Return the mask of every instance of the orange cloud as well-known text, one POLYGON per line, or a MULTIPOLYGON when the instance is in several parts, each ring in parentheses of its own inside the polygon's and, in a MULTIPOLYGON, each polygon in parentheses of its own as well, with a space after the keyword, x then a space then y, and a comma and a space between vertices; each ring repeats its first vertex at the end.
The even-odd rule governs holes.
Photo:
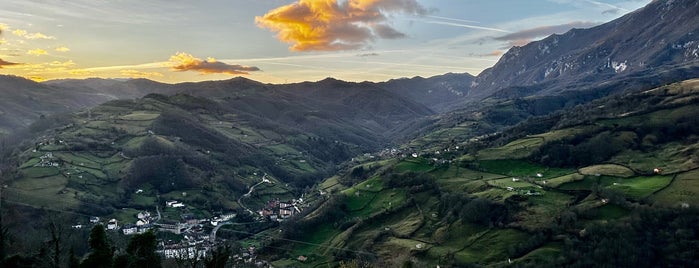
POLYGON ((236 75, 239 74, 248 74, 253 71, 260 71, 259 67, 250 66, 232 65, 217 61, 213 58, 208 58, 204 60, 195 57, 190 54, 179 52, 172 56, 171 56, 169 60, 171 68, 176 71, 196 71, 202 74, 206 74, 223 73, 236 75))
POLYGON ((35 49, 27 51, 27 54, 37 56, 44 55, 48 55, 48 52, 46 50, 42 49, 35 49))
POLYGON ((390 14, 409 14, 416 15, 428 13, 416 0, 300 0, 292 4, 280 7, 270 11, 263 16, 257 16, 255 20, 258 26, 276 32, 279 40, 291 44, 290 51, 310 51, 315 50, 326 51, 358 49, 366 46, 377 38, 392 39, 406 36, 386 23, 390 14))
POLYGON ((142 78, 157 77, 161 77, 164 75, 158 72, 144 72, 136 70, 130 69, 127 70, 121 70, 120 73, 125 76, 127 76, 131 78, 142 78))

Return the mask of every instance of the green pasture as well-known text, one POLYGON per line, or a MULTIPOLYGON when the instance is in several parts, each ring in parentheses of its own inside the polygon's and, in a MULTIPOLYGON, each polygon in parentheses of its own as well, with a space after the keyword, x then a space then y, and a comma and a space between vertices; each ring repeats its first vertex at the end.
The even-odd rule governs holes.
POLYGON ((651 199, 656 203, 668 206, 676 206, 685 203, 695 206, 699 206, 699 168, 685 173, 678 174, 669 186, 653 195, 651 199))

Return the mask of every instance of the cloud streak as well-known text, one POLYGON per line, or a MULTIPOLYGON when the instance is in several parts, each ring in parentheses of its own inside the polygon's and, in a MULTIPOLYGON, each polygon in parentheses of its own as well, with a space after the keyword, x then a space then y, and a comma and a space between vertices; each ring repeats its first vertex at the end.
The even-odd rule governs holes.
POLYGON ((277 38, 282 41, 291 44, 290 51, 331 51, 360 49, 366 47, 377 39, 392 39, 402 38, 406 35, 389 25, 388 20, 393 14, 422 15, 427 14, 427 10, 415 0, 300 0, 291 4, 274 9, 262 16, 258 16, 254 19, 258 27, 265 28, 277 33, 277 38))
POLYGON ((172 70, 181 72, 186 71, 196 71, 202 74, 214 74, 218 73, 223 74, 242 75, 246 75, 254 71, 261 71, 258 67, 251 66, 233 65, 220 62, 213 58, 208 58, 204 60, 195 57, 190 54, 179 52, 169 58, 169 64, 172 70))
POLYGON ((131 78, 142 78, 159 77, 163 77, 163 74, 162 74, 158 72, 145 72, 137 70, 132 69, 128 69, 126 70, 122 70, 121 69, 120 74, 127 76, 131 78))
POLYGON ((0 68, 1 70, 4 66, 8 66, 19 65, 19 63, 9 62, 2 59, 0 59, 0 68))
POLYGON ((427 20, 429 21, 424 21, 427 23, 444 25, 460 27, 474 29, 482 30, 495 31, 505 33, 511 33, 513 32, 507 30, 495 28, 479 26, 469 24, 439 21, 427 20))

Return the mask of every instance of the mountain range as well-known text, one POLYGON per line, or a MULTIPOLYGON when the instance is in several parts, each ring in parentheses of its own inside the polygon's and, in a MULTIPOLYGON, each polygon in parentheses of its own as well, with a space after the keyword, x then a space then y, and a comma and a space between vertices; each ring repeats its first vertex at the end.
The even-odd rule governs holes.
MULTIPOLYGON (((634 230, 654 208, 687 208, 699 205, 696 175, 698 165, 697 118, 699 58, 699 2, 691 0, 657 0, 618 19, 589 29, 576 29, 511 49, 492 67, 475 76, 465 73, 396 79, 383 82, 348 82, 335 79, 287 84, 266 84, 240 77, 227 80, 168 84, 142 79, 113 79, 57 80, 38 83, 18 77, 0 76, 0 138, 13 137, 2 144, 4 197, 39 207, 128 220, 136 210, 149 210, 163 199, 178 199, 188 204, 187 213, 202 217, 213 217, 213 211, 235 211, 247 220, 262 220, 253 210, 266 208, 273 200, 303 198, 313 205, 285 224, 268 223, 269 232, 241 225, 230 228, 229 238, 290 253, 266 252, 264 256, 281 262, 277 266, 311 266, 360 258, 369 251, 368 260, 388 266, 413 262, 418 265, 474 265, 585 266, 587 258, 603 264, 607 251, 605 225, 614 230, 634 230), (305 264, 296 256, 310 256, 305 264), (254 235, 264 231, 264 240, 254 235)), ((631 237, 640 237, 641 231, 625 237, 623 249, 609 250, 640 266, 631 237)), ((672 267, 672 261, 692 253, 679 247, 676 251, 660 249, 667 258, 653 256, 652 264, 672 267)), ((653 228, 666 228, 680 240, 697 237, 683 231, 688 220, 678 220, 669 227, 649 221, 653 228)), ((666 217, 682 219, 699 214, 689 210, 666 217)), ((166 210, 163 217, 177 220, 177 210, 166 210)), ((663 234, 650 234, 645 238, 667 241, 663 234)))

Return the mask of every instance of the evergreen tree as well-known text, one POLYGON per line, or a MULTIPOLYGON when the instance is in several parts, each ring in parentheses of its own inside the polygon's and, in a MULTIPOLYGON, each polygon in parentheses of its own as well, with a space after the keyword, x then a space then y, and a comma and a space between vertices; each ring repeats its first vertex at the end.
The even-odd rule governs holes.
POLYGON ((98 224, 91 230, 89 240, 89 244, 91 251, 87 258, 81 263, 81 267, 88 268, 108 268, 112 266, 113 256, 113 249, 105 231, 104 226, 98 224))
POLYGON ((216 249, 212 251, 210 256, 204 260, 205 268, 225 268, 228 261, 232 251, 230 245, 225 246, 220 246, 216 249))
POLYGON ((132 237, 127 247, 125 255, 118 256, 115 260, 114 267, 155 268, 162 267, 160 257, 156 252, 157 243, 156 236, 153 231, 149 231, 142 234, 138 234, 132 237))

